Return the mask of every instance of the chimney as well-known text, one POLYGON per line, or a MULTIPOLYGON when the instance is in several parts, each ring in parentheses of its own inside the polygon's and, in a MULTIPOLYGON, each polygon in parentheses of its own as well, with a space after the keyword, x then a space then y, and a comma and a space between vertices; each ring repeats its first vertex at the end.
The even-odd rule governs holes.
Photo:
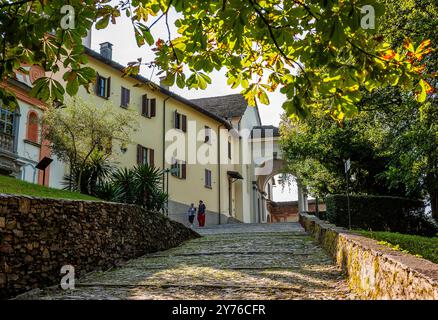
POLYGON ((112 60, 112 46, 114 45, 109 42, 105 42, 100 44, 100 54, 107 59, 112 60))
POLYGON ((163 89, 169 90, 169 86, 163 83, 165 78, 166 78, 166 76, 162 76, 159 78, 160 82, 160 87, 165 88, 163 89))

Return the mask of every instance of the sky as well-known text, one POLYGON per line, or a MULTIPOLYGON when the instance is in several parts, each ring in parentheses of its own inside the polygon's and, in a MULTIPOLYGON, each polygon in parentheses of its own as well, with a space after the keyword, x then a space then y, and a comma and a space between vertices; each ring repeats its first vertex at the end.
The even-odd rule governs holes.
MULTIPOLYGON (((125 65, 129 62, 134 61, 141 57, 143 62, 153 61, 154 55, 147 43, 139 49, 135 41, 133 28, 130 21, 122 13, 122 17, 117 18, 115 26, 110 23, 106 29, 102 30, 93 29, 91 38, 92 42, 92 49, 99 52, 99 44, 107 41, 113 44, 113 60, 121 64, 125 65)), ((232 89, 227 85, 225 76, 226 70, 222 70, 219 72, 215 72, 209 75, 212 79, 212 84, 205 90, 197 90, 179 89, 176 85, 172 87, 172 91, 188 99, 199 98, 238 93, 243 89, 241 88, 232 89)), ((273 125, 278 126, 280 122, 280 116, 283 111, 281 106, 285 100, 285 96, 278 91, 273 93, 268 93, 270 101, 270 106, 259 105, 259 110, 263 125, 273 125)), ((163 19, 152 28, 152 33, 156 39, 160 38, 167 39, 167 30, 163 19)), ((152 76, 152 69, 142 66, 140 73, 154 82, 159 83, 159 76, 156 75, 158 71, 157 69, 152 76)), ((169 22, 175 20, 177 16, 176 12, 171 12, 169 18, 169 22)), ((176 29, 171 22, 170 24, 173 37, 177 35, 176 29)))
MULTIPOLYGON (((100 43, 109 42, 113 44, 113 48, 112 59, 120 64, 125 65, 140 58, 145 62, 153 61, 154 55, 151 49, 147 44, 139 48, 136 43, 133 28, 129 19, 123 16, 117 19, 114 25, 110 23, 106 29, 102 30, 93 29, 91 35, 91 48, 95 51, 100 52, 100 43)), ((180 89, 176 85, 170 88, 170 90, 188 99, 226 95, 240 92, 242 88, 231 89, 227 84, 225 75, 226 69, 209 74, 213 82, 204 90, 198 90, 180 89)), ((270 101, 270 105, 258 105, 259 111, 263 125, 271 125, 278 126, 280 122, 280 118, 283 111, 281 106, 285 100, 285 96, 278 92, 268 93, 270 101)), ((296 191, 296 187, 286 188, 283 193, 283 189, 279 186, 273 189, 274 200, 279 201, 289 201, 297 199, 296 191)), ((163 19, 151 29, 155 39, 161 38, 168 39, 167 30, 163 19)), ((153 70, 143 65, 140 70, 140 74, 158 84, 159 82, 158 70, 153 70)), ((172 11, 169 17, 169 22, 176 20, 177 14, 172 11)), ((171 26, 172 38, 177 34, 176 29, 171 22, 171 26)))

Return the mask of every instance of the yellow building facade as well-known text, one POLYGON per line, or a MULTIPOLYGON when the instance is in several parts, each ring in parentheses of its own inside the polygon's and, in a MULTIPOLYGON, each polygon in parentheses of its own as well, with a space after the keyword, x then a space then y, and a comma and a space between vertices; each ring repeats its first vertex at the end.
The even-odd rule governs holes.
MULTIPOLYGON (((227 223, 234 218, 243 222, 253 222, 251 216, 252 205, 251 196, 254 177, 252 164, 241 164, 242 150, 242 138, 238 132, 242 123, 247 126, 260 125, 260 119, 257 108, 252 108, 240 103, 241 115, 220 115, 196 102, 185 99, 162 86, 157 85, 140 76, 122 77, 124 66, 111 60, 111 45, 107 43, 101 45, 100 54, 87 48, 88 66, 96 70, 97 76, 96 83, 89 94, 83 87, 79 89, 78 96, 84 100, 98 105, 109 104, 121 112, 136 112, 138 125, 129 145, 123 148, 120 144, 113 143, 112 161, 119 167, 131 167, 141 163, 147 163, 161 169, 173 170, 168 174, 164 174, 163 189, 169 193, 169 202, 167 213, 170 218, 181 222, 186 221, 186 213, 189 205, 193 202, 197 208, 199 200, 203 200, 207 208, 207 224, 227 223), (244 124, 245 121, 255 123, 244 124), (171 152, 177 148, 179 152, 171 152), (244 117, 246 113, 252 115, 244 117)), ((243 97, 234 95, 230 99, 239 99, 244 102, 243 97)), ((229 100, 231 107, 235 100, 229 100)), ((69 169, 64 167, 65 173, 69 169)))

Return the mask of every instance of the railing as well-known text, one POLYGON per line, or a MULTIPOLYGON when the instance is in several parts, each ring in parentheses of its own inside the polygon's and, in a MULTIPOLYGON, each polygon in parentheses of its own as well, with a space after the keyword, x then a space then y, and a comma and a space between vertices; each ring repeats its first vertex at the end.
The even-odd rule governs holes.
POLYGON ((0 131, 0 151, 4 150, 2 151, 14 152, 14 137, 11 135, 5 133, 1 133, 0 131))

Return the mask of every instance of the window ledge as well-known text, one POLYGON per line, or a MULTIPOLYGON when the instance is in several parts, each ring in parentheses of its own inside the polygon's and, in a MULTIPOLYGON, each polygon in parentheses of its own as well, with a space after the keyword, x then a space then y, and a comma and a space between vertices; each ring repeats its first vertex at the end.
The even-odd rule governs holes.
POLYGON ((41 144, 37 142, 32 141, 27 139, 24 139, 24 142, 31 145, 35 146, 39 148, 41 147, 41 144))
POLYGON ((205 185, 205 188, 210 189, 212 189, 212 186, 205 185))
POLYGON ((186 180, 186 178, 181 177, 173 175, 171 175, 171 176, 180 180, 186 180))

